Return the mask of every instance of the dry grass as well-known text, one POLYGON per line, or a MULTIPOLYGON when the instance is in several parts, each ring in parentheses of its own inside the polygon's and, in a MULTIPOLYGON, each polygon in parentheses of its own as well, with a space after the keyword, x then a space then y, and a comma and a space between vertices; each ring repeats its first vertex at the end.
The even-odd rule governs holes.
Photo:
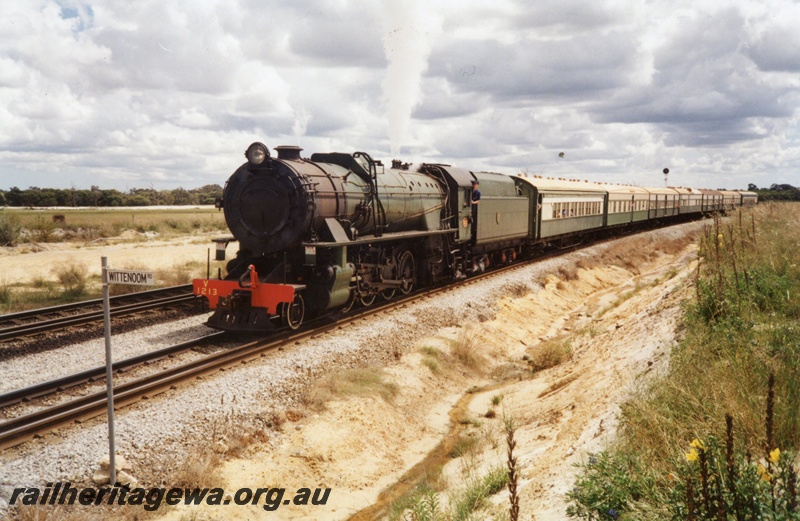
POLYGON ((448 457, 455 459, 469 454, 475 454, 480 450, 477 437, 464 434, 458 434, 452 445, 451 449, 448 453, 448 457))
POLYGON ((263 429, 253 424, 250 418, 232 412, 222 418, 213 422, 209 433, 208 442, 183 463, 171 477, 170 483, 175 486, 194 488, 198 487, 203 488, 223 487, 227 485, 217 472, 217 467, 228 457, 240 457, 254 444, 266 442, 269 437, 263 429))
POLYGON ((572 281, 578 279, 578 270, 576 266, 572 265, 565 265, 558 268, 557 272, 562 281, 572 281))
POLYGON ((88 283, 87 270, 85 264, 75 263, 70 263, 55 267, 53 271, 60 284, 63 286, 62 296, 69 300, 81 298, 87 296, 87 287, 88 283))
POLYGON ((563 291, 569 288, 568 282, 579 279, 579 270, 589 270, 599 267, 616 266, 637 274, 644 264, 653 260, 663 253, 671 255, 684 250, 694 239, 694 235, 688 234, 678 238, 657 240, 651 237, 644 237, 636 236, 621 239, 613 243, 598 255, 582 258, 577 261, 572 265, 565 265, 558 268, 557 275, 560 279, 556 284, 557 289, 563 291))
POLYGON ((514 298, 519 298, 523 297, 527 295, 532 291, 530 287, 526 284, 521 282, 514 282, 505 285, 503 289, 504 294, 508 295, 514 298))
POLYGON ((479 343, 477 335, 475 331, 471 329, 462 329, 459 334, 458 338, 451 343, 451 355, 461 364, 465 367, 478 372, 482 368, 484 360, 479 351, 479 343))
MULTIPOLYGON (((128 208, 116 210, 110 209, 65 209, 56 211, 50 210, 35 210, 8 208, 3 212, 4 219, 0 223, 0 231, 8 230, 6 242, 20 242, 89 241, 101 238, 116 237, 128 230, 139 233, 154 233, 164 237, 197 232, 222 231, 227 229, 223 213, 211 207, 204 208, 168 209, 128 208), (65 217, 64 222, 53 223, 53 217, 56 213, 65 217)), ((4 236, 0 232, 0 240, 4 236)))
POLYGON ((183 285, 191 283, 193 279, 200 276, 205 277, 206 274, 204 268, 202 273, 199 272, 201 264, 205 267, 201 262, 189 262, 183 265, 175 265, 169 268, 157 269, 155 275, 156 279, 161 286, 174 286, 183 285))
MULTIPOLYGON (((52 271, 55 281, 39 275, 33 277, 29 283, 0 284, 0 313, 10 313, 35 308, 57 305, 62 303, 97 298, 102 296, 102 287, 100 277, 96 275, 87 275, 87 268, 85 264, 75 262, 56 266, 52 271)), ((207 274, 206 262, 191 261, 156 270, 156 287, 164 287, 188 284, 195 278, 205 278, 207 274)), ((152 290, 153 286, 118 284, 109 284, 109 294, 113 296, 152 290)), ((139 264, 127 262, 112 267, 116 269, 136 270, 147 268, 139 264)), ((212 277, 216 275, 216 267, 222 263, 212 261, 211 269, 212 277)))
POLYGON ((576 268, 587 270, 600 266, 617 266, 638 273, 639 268, 646 262, 653 260, 660 254, 672 255, 682 251, 695 240, 694 234, 687 234, 677 238, 663 239, 657 240, 651 237, 634 236, 621 239, 613 243, 598 255, 581 259, 576 262, 576 268))
POLYGON ((443 354, 439 349, 431 346, 422 346, 419 351, 422 355, 421 363, 425 366, 429 368, 432 373, 436 375, 440 374, 442 371, 440 364, 443 354))
POLYGON ((117 521, 142 521, 161 517, 172 507, 163 502, 158 510, 147 510, 141 505, 110 506, 106 504, 95 506, 71 505, 73 506, 17 505, 12 520, 17 521, 99 521, 109 519, 117 521))
POLYGON ((216 469, 222 461, 221 455, 214 452, 209 447, 185 461, 183 465, 177 470, 173 476, 172 481, 173 486, 192 488, 199 487, 224 487, 226 483, 219 475, 216 469))
POLYGON ((559 365, 572 357, 572 352, 569 339, 561 338, 554 339, 546 340, 535 347, 530 355, 528 363, 532 371, 536 372, 559 365))
POLYGON ((328 402, 352 396, 359 397, 379 396, 389 404, 393 401, 399 389, 395 383, 386 380, 383 369, 371 367, 367 368, 346 369, 333 372, 318 380, 309 393, 306 399, 307 403, 312 409, 323 410, 328 402))

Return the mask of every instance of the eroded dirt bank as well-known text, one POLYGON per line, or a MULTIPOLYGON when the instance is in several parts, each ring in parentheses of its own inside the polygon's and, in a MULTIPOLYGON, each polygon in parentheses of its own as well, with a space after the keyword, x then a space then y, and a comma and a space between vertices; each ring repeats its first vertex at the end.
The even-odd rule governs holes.
MULTIPOLYGON (((571 254, 569 264, 541 277, 542 289, 531 292, 524 286, 499 300, 493 309, 479 310, 477 321, 439 328, 435 335, 417 338, 413 347, 383 371, 384 384, 393 390, 389 395, 377 392, 328 396, 322 409, 312 403, 288 416, 279 435, 264 443, 251 446, 246 457, 227 460, 217 471, 229 491, 241 487, 287 487, 287 497, 299 487, 332 488, 326 506, 283 505, 275 512, 266 512, 261 505, 228 508, 189 507, 170 510, 165 518, 226 519, 347 519, 378 503, 378 507, 360 518, 388 515, 391 500, 380 496, 388 491, 407 498, 421 472, 405 477, 403 486, 392 488, 415 466, 433 483, 442 509, 446 509, 461 488, 506 462, 504 419, 512 419, 516 427, 521 519, 564 520, 563 494, 572 486, 575 470, 572 465, 613 435, 619 405, 646 377, 663 368, 675 339, 681 303, 690 295, 696 252, 687 237, 702 225, 690 224, 618 241, 612 246, 597 247, 590 253, 571 254), (557 345, 561 351, 559 365, 533 373, 527 359, 539 360, 541 351, 557 345), (447 435, 451 437, 446 459, 431 453, 447 435), (451 415, 453 406, 467 393, 463 410, 451 415)), ((506 490, 491 496, 478 518, 493 519, 509 508, 506 490)), ((391 337, 382 340, 390 348, 391 337)))

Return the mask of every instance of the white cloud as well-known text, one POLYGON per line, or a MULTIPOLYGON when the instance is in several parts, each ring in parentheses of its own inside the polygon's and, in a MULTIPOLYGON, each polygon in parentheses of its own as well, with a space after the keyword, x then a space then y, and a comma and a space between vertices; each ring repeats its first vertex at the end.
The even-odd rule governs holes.
POLYGON ((391 159, 391 150, 402 145, 406 160, 447 162, 471 168, 513 172, 517 170, 661 184, 660 170, 669 165, 675 183, 738 186, 787 182, 800 185, 798 120, 800 5, 786 0, 739 0, 722 4, 712 0, 637 3, 564 1, 534 3, 511 0, 435 1, 397 12, 379 3, 350 0, 281 2, 253 0, 198 0, 118 2, 78 0, 0 1, 0 188, 19 186, 193 186, 222 181, 243 161, 242 152, 251 141, 302 146, 306 152, 365 150, 377 158, 391 159))

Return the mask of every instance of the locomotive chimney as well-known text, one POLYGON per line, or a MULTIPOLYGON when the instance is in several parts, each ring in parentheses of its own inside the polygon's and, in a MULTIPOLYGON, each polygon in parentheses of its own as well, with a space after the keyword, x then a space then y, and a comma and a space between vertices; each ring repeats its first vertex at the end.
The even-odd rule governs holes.
POLYGON ((300 153, 303 149, 297 146, 282 145, 284 146, 278 146, 274 148, 278 154, 278 159, 285 160, 301 160, 300 153))
POLYGON ((392 162, 392 169, 400 169, 402 165, 402 161, 398 159, 393 159, 392 162))

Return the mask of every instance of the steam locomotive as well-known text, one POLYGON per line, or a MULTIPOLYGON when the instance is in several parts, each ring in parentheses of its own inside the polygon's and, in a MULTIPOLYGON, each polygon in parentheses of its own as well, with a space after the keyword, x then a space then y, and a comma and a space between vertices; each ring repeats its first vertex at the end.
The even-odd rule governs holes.
POLYGON ((753 204, 757 201, 756 193, 682 188, 646 188, 473 171, 442 164, 412 165, 395 160, 389 169, 366 153, 316 153, 304 160, 298 146, 276 146, 274 159, 263 143, 251 143, 245 153, 247 161, 230 176, 217 206, 222 208, 232 237, 217 240, 222 252, 229 241, 239 241, 239 252, 227 265, 225 278, 193 280, 194 294, 206 298, 213 313, 207 324, 214 328, 236 331, 263 331, 279 327, 298 328, 306 318, 335 311, 347 311, 354 305, 370 306, 380 297, 387 300, 416 288, 463 277, 534 254, 537 249, 582 238, 595 232, 647 222, 660 222, 753 204), (473 181, 479 181, 481 196, 476 214, 472 212, 473 181))

